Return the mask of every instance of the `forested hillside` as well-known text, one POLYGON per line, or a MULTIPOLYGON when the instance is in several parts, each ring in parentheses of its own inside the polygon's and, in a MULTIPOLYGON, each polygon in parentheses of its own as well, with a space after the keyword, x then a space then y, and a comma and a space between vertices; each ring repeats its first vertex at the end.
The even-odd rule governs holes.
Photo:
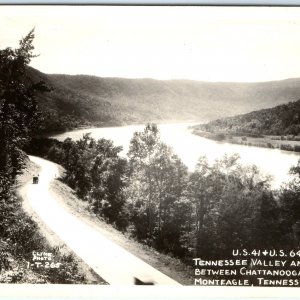
POLYGON ((248 112, 254 110, 272 107, 298 99, 300 94, 300 79, 291 79, 287 80, 261 83, 214 83, 185 80, 168 80, 109 78, 105 78, 83 75, 54 75, 44 74, 31 68, 27 71, 35 81, 41 79, 47 83, 53 90, 49 93, 38 96, 39 107, 42 111, 43 120, 39 132, 61 131, 70 129, 82 125, 96 125, 101 126, 151 122, 176 121, 206 121, 248 112))
POLYGON ((32 31, 21 40, 17 49, 8 48, 0 49, 0 163, 0 277, 0 283, 79 283, 84 282, 85 278, 78 270, 76 263, 71 255, 63 254, 52 247, 41 234, 37 225, 23 209, 21 200, 16 192, 18 180, 29 164, 29 160, 23 149, 30 141, 39 119, 36 94, 40 95, 48 89, 42 81, 29 79, 26 71, 31 59, 35 57, 33 44, 34 32, 32 31), (40 249, 47 252, 55 253, 56 258, 62 262, 63 267, 59 269, 40 269, 28 268, 28 262, 32 257, 34 251, 40 249))
POLYGON ((300 134, 300 100, 297 101, 288 103, 289 104, 280 105, 270 109, 265 109, 245 114, 212 121, 207 124, 199 125, 194 128, 202 130, 212 133, 229 133, 239 135, 248 135, 252 136, 269 135, 291 135, 296 136, 300 134))

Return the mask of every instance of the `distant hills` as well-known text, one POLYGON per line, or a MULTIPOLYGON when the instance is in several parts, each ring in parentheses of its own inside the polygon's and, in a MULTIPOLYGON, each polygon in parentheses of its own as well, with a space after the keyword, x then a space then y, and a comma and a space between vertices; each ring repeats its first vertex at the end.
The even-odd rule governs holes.
POLYGON ((256 83, 225 83, 203 82, 188 80, 164 80, 142 79, 105 78, 83 75, 61 75, 45 74, 32 68, 27 71, 32 81, 42 80, 52 88, 51 92, 38 96, 38 101, 43 119, 39 132, 54 132, 72 129, 81 126, 88 126, 93 125, 100 126, 119 125, 150 122, 185 121, 206 122, 211 120, 240 114, 259 109, 267 108, 297 100, 300 96, 300 79, 291 79, 279 81, 256 83))
POLYGON ((286 104, 277 106, 273 108, 255 111, 242 115, 220 119, 215 120, 208 123, 195 126, 195 129, 217 134, 223 133, 235 135, 257 136, 264 135, 291 135, 295 136, 300 135, 300 100, 286 104))

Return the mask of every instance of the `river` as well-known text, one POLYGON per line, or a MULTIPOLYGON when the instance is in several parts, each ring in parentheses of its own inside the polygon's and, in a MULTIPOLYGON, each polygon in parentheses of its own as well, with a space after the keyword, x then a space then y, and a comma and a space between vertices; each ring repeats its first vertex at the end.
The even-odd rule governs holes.
MULTIPOLYGON (((162 140, 167 144, 172 147, 174 151, 182 160, 189 169, 193 170, 199 157, 205 154, 210 162, 222 157, 225 153, 230 154, 239 153, 241 164, 255 164, 266 174, 270 174, 273 178, 272 184, 273 188, 279 188, 282 183, 287 181, 291 178, 288 173, 291 166, 296 165, 300 156, 298 153, 283 151, 276 149, 271 149, 245 146, 213 141, 199 136, 193 135, 188 128, 189 125, 195 125, 188 123, 177 123, 173 124, 160 124, 159 127, 162 140)), ((111 139, 115 145, 119 145, 123 147, 122 155, 126 155, 129 148, 129 144, 134 132, 143 130, 144 125, 129 125, 131 126, 114 127, 94 128, 72 131, 53 136, 55 139, 62 140, 69 137, 75 140, 80 139, 85 133, 91 133, 91 137, 97 139, 102 138, 111 139)))

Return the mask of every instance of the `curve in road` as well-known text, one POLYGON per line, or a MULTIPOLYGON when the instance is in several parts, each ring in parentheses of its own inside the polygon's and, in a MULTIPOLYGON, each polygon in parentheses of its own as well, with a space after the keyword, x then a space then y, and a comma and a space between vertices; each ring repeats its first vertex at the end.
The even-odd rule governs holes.
POLYGON ((86 224, 78 218, 74 216, 57 202, 53 193, 50 193, 50 182, 59 174, 58 165, 38 157, 30 156, 30 160, 41 167, 38 184, 33 184, 29 182, 24 186, 22 194, 27 200, 33 209, 45 224, 54 232, 80 257, 98 274, 110 284, 125 285, 130 285, 135 284, 135 278, 145 282, 152 282, 156 285, 180 285, 179 283, 154 268, 116 244, 112 242, 95 229, 86 224))

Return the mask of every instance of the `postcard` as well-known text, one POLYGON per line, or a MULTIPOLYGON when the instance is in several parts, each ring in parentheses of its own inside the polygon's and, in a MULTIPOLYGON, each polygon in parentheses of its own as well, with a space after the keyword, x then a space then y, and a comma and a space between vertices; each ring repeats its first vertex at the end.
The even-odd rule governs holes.
POLYGON ((296 295, 300 284, 300 42, 300 7, 177 6, 39 5, 0 5, 0 279, 2 295, 85 297, 104 296, 122 298, 126 295, 149 297, 176 297, 277 296, 296 295))

